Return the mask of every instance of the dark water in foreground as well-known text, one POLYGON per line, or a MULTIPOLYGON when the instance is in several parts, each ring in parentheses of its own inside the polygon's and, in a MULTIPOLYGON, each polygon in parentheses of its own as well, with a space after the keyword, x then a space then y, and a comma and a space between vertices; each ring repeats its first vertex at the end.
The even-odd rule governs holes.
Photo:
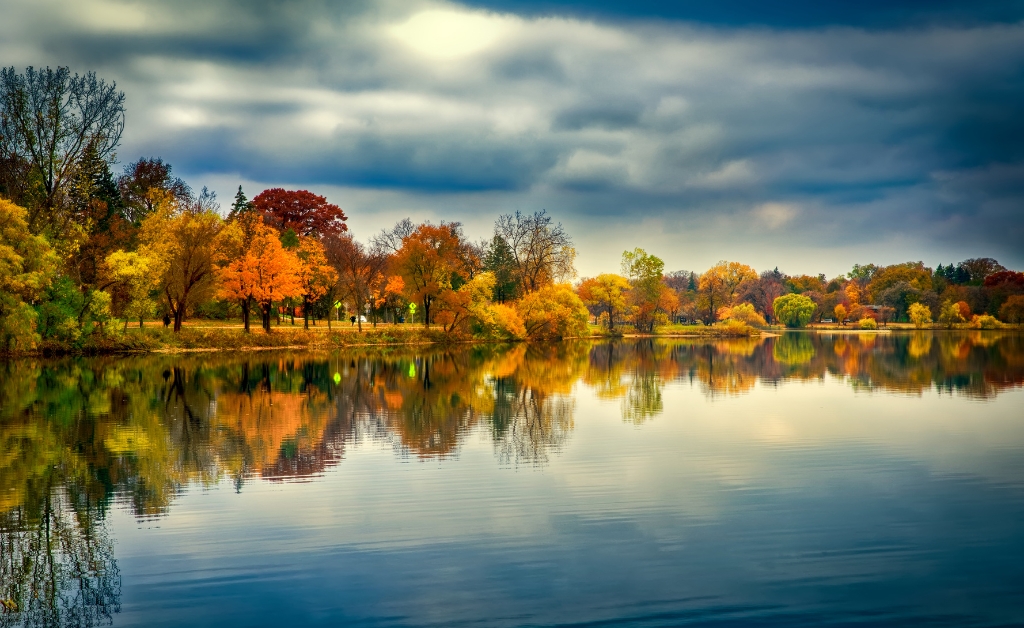
POLYGON ((1015 334, 919 334, 885 336, 797 334, 759 340, 701 342, 669 340, 417 351, 170 356, 0 363, 0 599, 19 605, 0 614, 0 626, 557 625, 957 625, 1024 625, 1024 337, 1015 334))

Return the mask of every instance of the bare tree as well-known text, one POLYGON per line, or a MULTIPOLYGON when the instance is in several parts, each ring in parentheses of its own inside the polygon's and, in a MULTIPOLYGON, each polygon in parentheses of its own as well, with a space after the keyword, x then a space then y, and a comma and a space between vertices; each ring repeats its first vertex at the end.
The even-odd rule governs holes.
POLYGON ((40 177, 42 201, 29 207, 29 227, 35 233, 62 226, 61 201, 84 155, 90 149, 102 159, 109 159, 120 140, 125 120, 124 93, 116 90, 116 83, 107 84, 91 71, 80 77, 65 67, 37 69, 30 67, 21 75, 12 67, 0 69, 0 155, 30 164, 31 171, 40 177))
POLYGON ((357 325, 361 333, 362 315, 372 297, 373 289, 383 276, 388 259, 387 253, 379 246, 372 246, 368 248, 356 240, 348 233, 328 238, 324 240, 325 254, 329 263, 338 271, 340 296, 348 301, 355 309, 357 325))
POLYGON ((125 218, 137 224, 154 210, 154 199, 150 191, 156 188, 170 193, 182 206, 193 198, 192 190, 182 179, 172 176, 172 166, 158 158, 140 158, 139 160, 126 166, 123 174, 119 177, 117 182, 125 207, 125 218))
POLYGON ((553 224, 551 217, 546 214, 546 209, 531 215, 519 212, 500 216, 495 226, 495 234, 503 238, 511 250, 517 267, 517 278, 522 294, 532 292, 549 283, 570 279, 575 276, 574 262, 576 254, 571 238, 566 232, 560 223, 553 224))
POLYGON ((385 229, 371 239, 371 246, 376 249, 389 253, 395 253, 400 250, 403 244, 403 240, 415 231, 416 226, 409 217, 398 222, 391 230, 385 229))

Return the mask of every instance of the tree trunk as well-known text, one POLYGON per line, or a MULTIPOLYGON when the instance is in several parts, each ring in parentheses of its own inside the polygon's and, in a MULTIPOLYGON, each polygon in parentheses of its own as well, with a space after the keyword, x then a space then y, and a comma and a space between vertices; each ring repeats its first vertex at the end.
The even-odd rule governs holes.
POLYGON ((247 297, 246 299, 242 300, 241 304, 243 325, 245 333, 250 333, 250 317, 251 297, 247 297))
POLYGON ((424 297, 423 302, 423 306, 424 322, 425 328, 429 330, 430 315, 430 301, 428 297, 424 297))
POLYGON ((142 329, 143 329, 144 325, 143 317, 141 316, 140 315, 139 322, 139 328, 142 329))
POLYGON ((272 303, 266 304, 261 304, 262 324, 264 331, 269 334, 271 332, 270 321, 270 317, 271 313, 272 303))
POLYGON ((303 309, 304 329, 307 330, 309 329, 309 304, 307 296, 303 295, 303 309))
POLYGON ((364 310, 363 303, 357 302, 356 305, 357 309, 356 314, 356 319, 358 327, 358 330, 361 334, 362 330, 361 324, 362 320, 362 315, 359 313, 364 310))
POLYGON ((184 314, 184 304, 180 304, 179 307, 173 310, 174 318, 174 324, 173 331, 177 333, 181 331, 184 314))

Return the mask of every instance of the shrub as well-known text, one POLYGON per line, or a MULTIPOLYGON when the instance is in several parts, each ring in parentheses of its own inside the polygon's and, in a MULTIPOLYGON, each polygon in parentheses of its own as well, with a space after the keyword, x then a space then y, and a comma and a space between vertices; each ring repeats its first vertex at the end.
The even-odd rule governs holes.
POLYGON ((876 330, 878 327, 877 323, 874 318, 866 317, 859 320, 858 325, 859 329, 872 330, 876 330))
POLYGON ((776 319, 791 328, 804 327, 810 320, 816 308, 815 302, 808 297, 796 294, 787 294, 774 299, 773 308, 776 319))
POLYGON ((972 325, 979 329, 997 329, 1003 326, 996 318, 989 315, 978 315, 972 319, 972 325))
POLYGON ((742 303, 731 308, 724 308, 722 319, 738 321, 747 325, 761 327, 766 326, 766 322, 763 316, 758 313, 752 304, 748 303, 742 303))

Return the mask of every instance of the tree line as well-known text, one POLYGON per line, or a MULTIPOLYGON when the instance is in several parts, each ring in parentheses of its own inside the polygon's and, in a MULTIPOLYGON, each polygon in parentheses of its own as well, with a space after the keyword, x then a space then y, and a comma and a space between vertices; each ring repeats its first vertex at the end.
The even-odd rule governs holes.
POLYGON ((613 331, 626 324, 643 333, 671 320, 743 326, 780 322, 794 327, 825 319, 871 324, 910 319, 923 323, 933 317, 948 324, 1020 322, 1024 305, 1024 277, 985 257, 931 270, 919 262, 883 267, 857 266, 844 277, 790 276, 776 270, 759 273, 739 262, 722 262, 703 273, 665 271, 663 260, 639 248, 622 254, 621 274, 604 274, 576 282, 573 238, 545 211, 498 216, 490 239, 472 242, 458 222, 416 224, 407 219, 360 243, 348 229, 345 211, 309 190, 267 189, 250 200, 240 187, 228 211, 222 213, 214 192, 193 189, 160 157, 140 158, 115 175, 116 153, 125 124, 125 94, 92 73, 74 75, 66 68, 17 70, 0 68, 0 350, 27 349, 44 342, 79 348, 98 336, 124 333, 130 321, 158 317, 178 332, 188 317, 241 318, 247 333, 253 314, 267 333, 273 320, 301 315, 304 326, 338 319, 342 311, 354 325, 407 322, 440 327, 444 332, 497 339, 552 338, 586 335, 590 316, 613 331))
POLYGON ((884 266, 855 264, 849 273, 829 279, 824 275, 788 275, 776 269, 760 272, 745 264, 723 260, 701 274, 688 271, 664 272, 664 261, 640 249, 623 253, 621 274, 606 273, 580 281, 576 289, 592 315, 611 331, 624 324, 642 332, 652 332, 655 325, 678 321, 762 326, 773 324, 795 327, 824 322, 873 328, 895 321, 912 322, 920 328, 933 322, 946 326, 996 327, 1002 323, 1024 323, 1024 273, 1009 270, 991 258, 968 259, 957 264, 938 265, 934 270, 917 261, 884 266))

